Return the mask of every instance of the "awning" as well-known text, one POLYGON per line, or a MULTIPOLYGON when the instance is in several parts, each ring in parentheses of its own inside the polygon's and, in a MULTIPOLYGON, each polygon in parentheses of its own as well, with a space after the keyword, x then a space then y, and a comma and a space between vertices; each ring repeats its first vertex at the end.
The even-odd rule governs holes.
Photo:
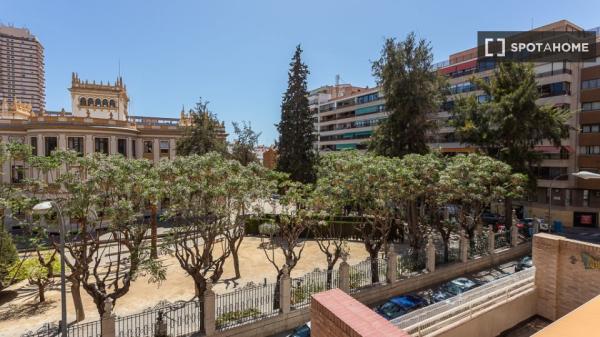
POLYGON ((443 68, 439 69, 439 72, 445 75, 454 72, 472 68, 476 67, 477 63, 477 59, 474 59, 469 61, 458 64, 451 65, 443 68))
POLYGON ((572 153, 573 151, 572 147, 567 145, 565 146, 557 146, 559 147, 553 146, 535 146, 534 151, 549 154, 560 154, 562 148, 563 150, 569 153, 572 153))

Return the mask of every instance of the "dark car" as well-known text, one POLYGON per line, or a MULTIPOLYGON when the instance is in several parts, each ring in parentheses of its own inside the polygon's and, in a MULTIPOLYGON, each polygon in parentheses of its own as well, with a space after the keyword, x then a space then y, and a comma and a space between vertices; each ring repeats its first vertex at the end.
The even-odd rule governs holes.
POLYGON ((288 337, 310 337, 311 331, 311 324, 312 323, 308 322, 307 323, 294 329, 292 333, 293 334, 288 335, 288 337))
POLYGON ((403 295, 401 296, 393 297, 385 303, 376 308, 375 311, 388 320, 390 320, 401 316, 409 312, 423 307, 427 305, 427 301, 423 298, 419 296, 413 295, 403 295))
POLYGON ((502 222, 503 218, 501 215, 487 211, 484 211, 481 216, 481 220, 486 224, 491 225, 496 225, 497 223, 502 222))
POLYGON ((527 256, 523 258, 516 264, 515 269, 516 272, 529 268, 530 268, 533 266, 533 262, 531 257, 529 256, 527 256))
POLYGON ((444 284, 433 293, 432 298, 434 302, 438 302, 443 301, 467 291, 479 286, 479 283, 473 280, 469 279, 465 277, 460 277, 444 284))

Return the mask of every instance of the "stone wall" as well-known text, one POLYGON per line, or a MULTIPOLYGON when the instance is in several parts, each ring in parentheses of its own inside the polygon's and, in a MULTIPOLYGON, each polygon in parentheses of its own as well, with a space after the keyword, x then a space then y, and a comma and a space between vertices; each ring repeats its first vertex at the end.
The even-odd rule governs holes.
POLYGON ((559 236, 544 233, 535 235, 533 241, 533 260, 536 267, 537 311, 539 315, 551 320, 555 320, 559 318, 600 294, 600 245, 567 239, 559 236))

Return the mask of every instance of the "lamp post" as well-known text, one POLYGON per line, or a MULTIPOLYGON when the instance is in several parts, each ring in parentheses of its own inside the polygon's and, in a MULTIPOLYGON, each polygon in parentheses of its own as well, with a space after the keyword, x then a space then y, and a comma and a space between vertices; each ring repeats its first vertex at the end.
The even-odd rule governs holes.
MULTIPOLYGON (((553 178, 550 183, 549 189, 550 191, 548 207, 548 228, 550 228, 551 222, 551 218, 552 194, 553 194, 552 187, 553 183, 560 178, 566 176, 568 176, 569 174, 561 174, 553 178)), ((587 171, 579 171, 577 172, 573 172, 569 175, 575 176, 575 177, 587 180, 590 179, 600 179, 600 174, 595 173, 587 171)))
POLYGON ((65 242, 65 231, 61 208, 53 201, 45 201, 35 205, 33 208, 33 212, 37 214, 44 215, 48 213, 53 208, 57 211, 60 239, 61 277, 61 323, 60 325, 62 337, 67 337, 67 320, 66 297, 66 289, 65 266, 65 256, 64 252, 65 242))

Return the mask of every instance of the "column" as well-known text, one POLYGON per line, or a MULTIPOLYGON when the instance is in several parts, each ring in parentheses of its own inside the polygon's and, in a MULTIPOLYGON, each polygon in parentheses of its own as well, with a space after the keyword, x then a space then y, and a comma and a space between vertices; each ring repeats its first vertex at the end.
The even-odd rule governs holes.
POLYGON ((38 134, 37 137, 37 154, 38 156, 42 156, 44 155, 44 151, 45 145, 43 136, 40 134, 38 134))
POLYGON ((428 241, 426 245, 426 269, 430 272, 434 272, 435 270, 436 257, 435 246, 434 244, 431 236, 429 236, 428 241))
POLYGON ((345 255, 341 258, 343 259, 339 267, 339 288, 343 291, 347 293, 351 292, 350 291, 350 271, 349 269, 350 267, 346 260, 346 255, 345 255))
POLYGON ((94 143, 93 136, 91 135, 86 135, 85 138, 85 142, 84 151, 86 155, 90 155, 90 154, 94 153, 94 143))
POLYGON ((116 154, 118 153, 117 148, 117 143, 116 136, 110 136, 109 141, 109 154, 112 155, 116 154))
POLYGON ((170 139, 170 153, 169 157, 171 160, 175 159, 176 155, 176 146, 177 148, 176 140, 174 139, 170 139))
MULTIPOLYGON (((61 150, 67 150, 67 139, 65 134, 59 134, 58 139, 58 149, 61 150)), ((60 168, 58 169, 59 175, 59 176, 67 172, 66 164, 62 164, 60 168)))
POLYGON ((116 335, 115 322, 116 324, 116 316, 112 312, 112 300, 108 297, 104 303, 105 312, 101 318, 101 337, 115 337, 116 335))
POLYGON ((279 282, 280 282, 279 296, 280 312, 285 314, 290 312, 291 298, 291 279, 290 281, 288 266, 285 264, 282 268, 282 275, 279 282))
POLYGON ((513 247, 517 245, 518 243, 518 228, 516 224, 513 224, 513 226, 511 226, 510 234, 511 236, 511 246, 513 247))
POLYGON ((493 254, 495 250, 495 234, 491 225, 488 229, 488 235, 487 240, 488 250, 489 254, 493 254))
POLYGON ((397 254, 395 250, 394 244, 393 243, 389 245, 389 249, 387 255, 387 261, 386 280, 388 284, 392 284, 396 282, 397 280, 397 269, 398 259, 397 254))
POLYGON ((160 158, 159 139, 157 138, 156 137, 153 141, 153 160, 155 165, 159 163, 160 158))
POLYGON ((136 141, 136 158, 143 158, 143 138, 138 138, 136 141))
MULTIPOLYGON (((12 175, 11 169, 10 160, 5 160, 2 164, 2 182, 5 183, 10 183, 11 181, 11 173, 12 175)), ((9 138, 7 135, 3 135, 1 139, 2 143, 6 144, 9 142, 9 138)))
POLYGON ((126 147, 127 158, 131 159, 133 158, 132 154, 133 152, 132 144, 132 139, 131 137, 127 137, 126 142, 127 142, 126 147))
POLYGON ((215 304, 216 295, 212 289, 212 283, 209 278, 206 282, 206 289, 203 295, 203 303, 204 325, 204 332, 207 337, 215 333, 216 329, 215 304))

